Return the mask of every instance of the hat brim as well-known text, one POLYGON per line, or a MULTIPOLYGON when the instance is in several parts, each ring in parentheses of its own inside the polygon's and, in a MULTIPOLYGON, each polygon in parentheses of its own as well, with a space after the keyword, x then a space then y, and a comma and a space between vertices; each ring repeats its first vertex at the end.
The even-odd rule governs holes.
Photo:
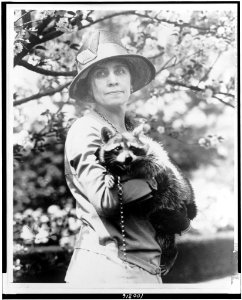
POLYGON ((153 80, 155 76, 156 72, 154 65, 146 58, 140 55, 134 54, 126 54, 122 55, 109 56, 108 58, 95 60, 89 65, 85 68, 80 71, 73 80, 69 88, 69 95, 72 99, 84 101, 88 101, 88 95, 87 76, 90 70, 97 64, 101 62, 108 61, 114 59, 124 59, 127 63, 130 69, 132 81, 133 92, 139 90, 145 86, 153 80))

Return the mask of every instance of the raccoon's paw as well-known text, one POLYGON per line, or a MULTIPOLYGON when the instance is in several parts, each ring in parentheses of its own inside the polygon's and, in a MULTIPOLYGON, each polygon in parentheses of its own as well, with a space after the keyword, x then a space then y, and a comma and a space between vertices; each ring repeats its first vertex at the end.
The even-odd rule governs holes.
POLYGON ((108 188, 113 188, 115 183, 114 177, 112 175, 108 174, 109 175, 105 175, 105 186, 108 188))
POLYGON ((192 220, 196 217, 197 213, 197 207, 195 203, 196 202, 192 202, 186 205, 187 213, 189 219, 192 220))

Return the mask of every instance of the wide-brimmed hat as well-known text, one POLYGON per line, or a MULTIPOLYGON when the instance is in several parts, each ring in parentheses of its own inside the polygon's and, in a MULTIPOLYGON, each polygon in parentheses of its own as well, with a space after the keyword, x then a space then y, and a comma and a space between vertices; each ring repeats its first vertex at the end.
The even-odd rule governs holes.
POLYGON ((129 54, 126 48, 123 46, 117 33, 101 30, 95 30, 87 39, 77 54, 76 61, 78 74, 73 80, 69 88, 69 94, 71 98, 78 100, 87 101, 88 96, 87 76, 92 67, 101 62, 112 59, 123 59, 127 64, 131 73, 133 93, 149 83, 155 76, 156 71, 154 66, 148 59, 143 56, 135 54, 129 54))

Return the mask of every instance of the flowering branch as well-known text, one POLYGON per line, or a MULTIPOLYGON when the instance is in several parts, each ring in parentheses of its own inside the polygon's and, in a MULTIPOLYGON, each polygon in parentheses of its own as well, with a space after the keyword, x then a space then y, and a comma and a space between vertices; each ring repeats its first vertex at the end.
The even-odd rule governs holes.
POLYGON ((214 66, 215 65, 222 54, 222 50, 221 52, 220 50, 217 56, 214 61, 210 67, 201 79, 200 79, 198 84, 203 81, 207 79, 208 77, 208 76, 212 70, 214 66))
POLYGON ((136 11, 134 14, 141 17, 151 19, 152 21, 156 20, 154 21, 162 22, 166 23, 171 24, 177 27, 183 27, 181 28, 187 27, 203 31, 207 31, 209 32, 211 30, 210 27, 204 27, 192 25, 190 23, 182 22, 171 21, 163 18, 159 18, 156 16, 153 17, 153 16, 146 15, 139 13, 136 11))
POLYGON ((89 27, 94 24, 98 23, 111 18, 122 15, 129 15, 131 14, 136 15, 136 12, 132 10, 130 11, 125 11, 112 14, 108 15, 109 16, 102 17, 88 24, 83 26, 82 29, 85 28, 89 27))
MULTIPOLYGON (((171 57, 168 61, 166 61, 162 67, 156 72, 156 76, 157 75, 163 71, 164 70, 169 68, 174 67, 178 65, 184 61, 184 60, 188 58, 196 55, 200 53, 203 50, 199 50, 177 61, 177 57, 175 55, 171 57), (169 64, 173 59, 174 61, 174 63, 173 64, 169 64)), ((153 57, 150 59, 155 58, 157 57, 153 57)))
POLYGON ((156 59, 164 55, 164 51, 159 52, 158 54, 151 56, 147 56, 148 59, 153 60, 151 59, 156 59))
MULTIPOLYGON (((182 82, 170 80, 171 79, 167 79, 166 82, 167 84, 181 86, 198 92, 202 92, 205 90, 203 89, 202 89, 197 86, 190 85, 182 83, 182 82)), ((235 106, 230 103, 224 101, 220 98, 215 95, 218 94, 223 94, 224 96, 233 97, 234 99, 234 95, 233 95, 229 93, 223 93, 217 92, 219 93, 213 93, 212 97, 218 100, 224 104, 229 106, 233 108, 235 106)))
POLYGON ((42 93, 38 93, 33 95, 29 97, 23 98, 24 99, 14 101, 14 106, 17 106, 30 101, 33 100, 41 98, 41 97, 54 95, 55 93, 60 92, 65 88, 72 82, 70 81, 63 85, 62 85, 55 89, 48 89, 44 92, 42 93))
POLYGON ((49 40, 56 38, 64 33, 60 31, 55 31, 48 34, 46 34, 46 36, 42 38, 40 38, 36 36, 34 36, 34 40, 33 40, 23 48, 23 49, 19 54, 14 57, 14 66, 18 65, 19 63, 22 59, 24 57, 28 54, 31 49, 37 45, 41 44, 49 40))
POLYGON ((28 14, 34 11, 35 10, 31 10, 27 12, 22 15, 15 21, 14 20, 14 24, 18 22, 20 19, 24 17, 28 14))
MULTIPOLYGON (((21 59, 26 55, 27 55, 30 50, 35 46, 43 43, 58 37, 64 34, 64 31, 54 30, 46 34, 40 38, 41 37, 34 36, 34 38, 19 54, 15 56, 14 61, 14 65, 18 65, 21 59)), ((125 12, 121 12, 109 15, 110 16, 103 17, 95 21, 92 21, 88 24, 81 27, 80 29, 83 29, 91 26, 92 25, 105 20, 108 19, 112 18, 116 16, 128 14, 135 14, 135 11, 123 11, 125 12)), ((42 23, 38 25, 41 26, 42 23)))
POLYGON ((20 66, 22 66, 28 69, 29 70, 33 71, 40 74, 50 76, 74 76, 78 73, 75 71, 62 71, 64 72, 59 71, 55 71, 43 69, 35 66, 23 60, 20 60, 18 64, 20 66))

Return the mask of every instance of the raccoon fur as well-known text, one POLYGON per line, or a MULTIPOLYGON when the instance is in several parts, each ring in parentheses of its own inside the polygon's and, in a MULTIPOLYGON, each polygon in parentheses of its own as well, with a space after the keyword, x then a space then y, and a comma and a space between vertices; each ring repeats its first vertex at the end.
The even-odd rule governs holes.
MULTIPOLYGON (((134 213, 140 204, 139 211, 143 211, 156 231, 157 239, 161 246, 162 251, 161 264, 169 263, 177 253, 175 242, 175 234, 180 234, 189 228, 191 220, 196 216, 197 212, 193 191, 189 182, 183 175, 179 169, 169 158, 167 153, 161 144, 144 135, 140 127, 135 129, 131 132, 113 134, 108 128, 104 127, 101 132, 103 144, 97 151, 96 155, 99 161, 107 170, 112 176, 107 175, 107 183, 111 188, 115 181, 112 177, 123 176, 130 178, 138 178, 146 180, 148 182, 155 179, 157 186, 152 192, 153 198, 139 204, 139 202, 135 204, 134 213)), ((128 204, 128 205, 132 210, 132 204, 128 204)))

